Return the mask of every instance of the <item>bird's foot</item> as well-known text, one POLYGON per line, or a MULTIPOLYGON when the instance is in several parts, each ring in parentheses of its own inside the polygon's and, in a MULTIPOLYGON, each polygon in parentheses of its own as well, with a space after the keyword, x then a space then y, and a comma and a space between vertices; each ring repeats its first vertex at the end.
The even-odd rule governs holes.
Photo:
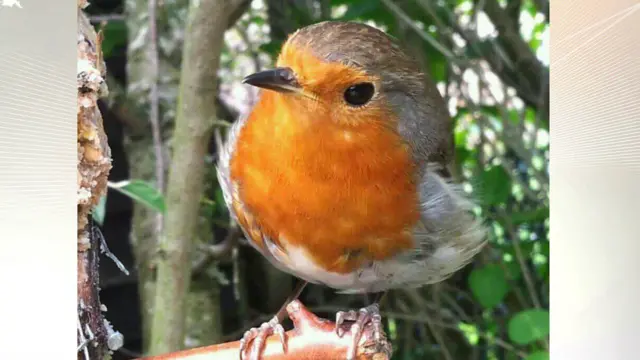
POLYGON ((280 342, 284 353, 292 352, 294 356, 299 353, 307 355, 311 352, 326 352, 328 347, 347 349, 346 360, 353 360, 358 356, 363 355, 367 356, 374 355, 373 359, 390 359, 392 354, 391 344, 388 343, 383 331, 378 305, 372 305, 357 311, 338 312, 336 316, 336 323, 319 318, 312 313, 298 300, 294 300, 285 307, 285 311, 293 323, 294 329, 286 334, 277 316, 259 327, 248 330, 240 341, 240 360, 259 360, 265 350, 278 353, 273 347, 275 340, 269 339, 272 335, 277 335, 275 342, 280 342))
POLYGON ((356 355, 356 350, 362 336, 365 326, 370 322, 373 329, 374 352, 386 352, 387 358, 391 358, 391 348, 384 338, 382 328, 382 322, 378 304, 374 304, 358 310, 359 311, 351 310, 346 312, 342 311, 336 313, 336 325, 335 330, 338 336, 342 337, 345 332, 343 325, 346 321, 353 322, 350 328, 352 336, 351 342, 347 352, 347 360, 353 360, 356 355))
POLYGON ((240 360, 259 360, 262 351, 266 340, 270 335, 275 334, 279 336, 283 349, 286 352, 287 345, 285 332, 276 315, 270 321, 263 323, 258 327, 252 328, 245 332, 242 339, 240 341, 240 360), (250 346, 250 350, 248 358, 246 354, 249 349, 250 346))

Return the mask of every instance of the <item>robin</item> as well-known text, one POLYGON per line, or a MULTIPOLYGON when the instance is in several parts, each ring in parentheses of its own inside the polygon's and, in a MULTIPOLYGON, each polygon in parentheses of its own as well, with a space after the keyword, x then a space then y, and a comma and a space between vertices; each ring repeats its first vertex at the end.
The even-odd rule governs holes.
MULTIPOLYGON (((472 205, 461 188, 452 182, 449 168, 453 156, 453 131, 447 108, 434 83, 421 71, 417 62, 400 48, 393 39, 378 29, 359 23, 329 21, 305 27, 292 34, 283 46, 274 69, 258 72, 246 77, 244 83, 263 89, 249 115, 234 123, 220 152, 218 175, 226 204, 250 243, 276 267, 302 280, 289 300, 296 299, 307 282, 326 285, 342 293, 379 293, 401 287, 416 287, 441 281, 471 261, 486 242, 483 224, 470 211, 472 205)), ((271 321, 246 332, 241 342, 241 359, 250 348, 250 358, 257 359, 267 336, 277 333, 286 349, 281 309, 271 321)), ((353 322, 354 340, 345 357, 352 360, 364 324, 371 322, 381 332, 378 298, 372 305, 357 311, 336 313, 336 331, 347 321, 353 322)))

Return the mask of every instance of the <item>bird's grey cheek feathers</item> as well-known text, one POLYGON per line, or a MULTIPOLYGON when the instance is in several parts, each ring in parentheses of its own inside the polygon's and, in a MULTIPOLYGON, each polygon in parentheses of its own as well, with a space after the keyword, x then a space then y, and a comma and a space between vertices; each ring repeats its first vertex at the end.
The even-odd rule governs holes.
POLYGON ((412 149, 414 157, 421 163, 427 163, 432 152, 435 152, 438 146, 438 135, 434 128, 430 127, 430 120, 427 113, 423 109, 415 98, 402 92, 390 92, 385 95, 391 105, 392 109, 397 116, 399 121, 398 128, 399 133, 409 144, 412 149))

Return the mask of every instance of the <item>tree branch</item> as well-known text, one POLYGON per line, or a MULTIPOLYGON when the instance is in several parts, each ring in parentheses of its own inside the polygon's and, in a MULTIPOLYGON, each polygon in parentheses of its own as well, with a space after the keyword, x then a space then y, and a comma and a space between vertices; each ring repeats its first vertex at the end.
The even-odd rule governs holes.
POLYGON ((224 33, 228 26, 229 15, 235 13, 236 8, 244 4, 245 0, 239 1, 208 0, 191 2, 185 37, 182 63, 188 65, 182 67, 175 125, 173 139, 173 158, 168 177, 166 201, 167 209, 164 219, 165 234, 160 239, 157 261, 157 272, 151 330, 150 354, 158 354, 177 350, 184 346, 187 292, 190 286, 191 254, 194 239, 197 238, 197 221, 199 216, 200 200, 204 189, 205 163, 212 127, 211 118, 216 112, 217 71, 224 33))
POLYGON ((108 343, 113 331, 102 314, 103 308, 99 298, 99 258, 101 246, 100 237, 96 235, 93 224, 89 221, 91 211, 107 190, 107 179, 111 166, 110 151, 97 102, 99 98, 106 95, 105 66, 102 57, 101 45, 102 37, 97 34, 82 10, 86 5, 86 1, 79 1, 77 49, 78 60, 77 86, 78 90, 77 115, 77 144, 78 152, 77 175, 78 196, 77 205, 78 212, 77 233, 78 250, 77 255, 77 288, 78 308, 77 333, 78 341, 78 359, 102 359, 110 349, 120 347, 121 343, 108 343))
MULTIPOLYGON (((148 7, 149 37, 149 45, 147 51, 147 57, 149 69, 150 84, 149 101, 150 106, 149 113, 149 120, 152 132, 152 139, 155 158, 155 167, 156 187, 160 193, 164 193, 165 185, 165 169, 163 147, 163 141, 161 131, 159 115, 159 88, 158 90, 159 68, 158 36, 157 25, 157 0, 148 0, 148 7)), ((163 222, 163 216, 159 211, 156 215, 155 237, 158 238, 162 232, 163 222)))
MULTIPOLYGON (((446 5, 440 8, 448 14, 441 20, 432 2, 428 0, 419 0, 418 4, 435 20, 442 33, 451 34, 449 27, 464 39, 468 47, 489 63, 493 72, 506 84, 517 89, 518 95, 528 105, 536 109, 548 127, 549 88, 548 83, 549 71, 537 58, 529 46, 519 35, 518 17, 514 15, 519 2, 515 1, 509 3, 508 9, 504 9, 494 0, 483 1, 483 5, 478 4, 474 11, 484 10, 499 32, 497 40, 489 40, 493 46, 487 47, 479 46, 482 42, 472 29, 466 29, 461 25, 453 12, 446 5)), ((453 59, 456 64, 461 63, 453 59)))
POLYGON ((548 102, 548 91, 543 88, 544 79, 549 76, 548 72, 542 64, 537 58, 530 46, 526 43, 520 35, 518 25, 509 15, 508 10, 503 9, 499 4, 497 0, 489 0, 485 2, 484 11, 498 31, 498 41, 505 49, 510 58, 514 63, 517 82, 516 87, 521 98, 537 109, 543 112, 546 121, 548 102), (542 96, 540 94, 547 94, 542 96))
MULTIPOLYGON (((277 335, 273 335, 267 338, 261 358, 263 360, 310 360, 314 359, 333 360, 344 360, 348 347, 353 335, 348 325, 344 326, 345 333, 339 338, 335 331, 335 323, 317 317, 296 300, 290 303, 287 307, 288 314, 294 325, 294 329, 286 332, 287 346, 287 351, 283 352, 282 346, 277 335)), ((239 356, 239 341, 225 343, 161 355, 142 358, 138 360, 237 360, 239 356)), ((364 328, 362 337, 357 348, 356 359, 379 360, 389 360, 390 346, 384 334, 374 347, 373 325, 369 322, 364 328)))

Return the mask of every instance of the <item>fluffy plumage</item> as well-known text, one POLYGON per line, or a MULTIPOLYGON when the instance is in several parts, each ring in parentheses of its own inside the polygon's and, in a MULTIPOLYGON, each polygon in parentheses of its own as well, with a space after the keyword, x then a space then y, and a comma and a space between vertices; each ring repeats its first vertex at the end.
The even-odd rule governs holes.
POLYGON ((471 204, 459 187, 449 182, 447 169, 452 153, 450 119, 437 89, 418 67, 386 34, 369 26, 352 23, 325 22, 305 28, 293 34, 282 49, 277 65, 292 68, 302 90, 296 95, 264 90, 250 115, 238 120, 229 131, 226 143, 219 151, 218 176, 226 204, 252 244, 278 268, 313 283, 321 283, 343 292, 376 292, 398 287, 417 286, 441 281, 469 262, 485 243, 485 229, 470 212, 471 204), (366 106, 355 108, 344 103, 342 95, 347 86, 364 81, 374 83, 376 94, 366 106))

